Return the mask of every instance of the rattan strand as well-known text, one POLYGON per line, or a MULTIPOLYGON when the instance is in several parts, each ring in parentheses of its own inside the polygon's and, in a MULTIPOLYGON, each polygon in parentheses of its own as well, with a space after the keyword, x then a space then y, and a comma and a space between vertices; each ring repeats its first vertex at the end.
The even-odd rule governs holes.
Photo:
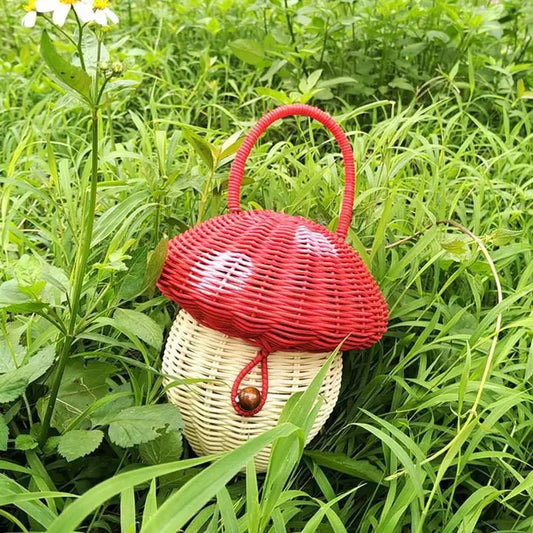
MULTIPOLYGON (((329 353, 290 353, 276 352, 269 355, 269 370, 270 378, 268 398, 262 410, 253 417, 242 417, 235 412, 230 402, 230 389, 238 373, 255 355, 257 348, 237 338, 229 337, 199 323, 185 311, 181 310, 174 321, 166 345, 163 361, 163 372, 175 379, 197 378, 211 380, 193 384, 174 386, 168 390, 168 399, 180 408, 184 423, 184 433, 194 451, 199 455, 225 452, 235 449, 249 439, 275 426, 282 410, 289 397, 296 392, 303 392, 308 386, 328 357, 329 353)), ((342 376, 342 358, 339 354, 335 359, 327 374, 320 391, 323 402, 307 442, 316 435, 330 414, 337 400, 342 376)), ((255 460, 258 471, 264 471, 268 463, 269 449, 265 449, 256 456, 255 460)), ((256 367, 247 377, 247 385, 261 386, 260 371, 256 367)))

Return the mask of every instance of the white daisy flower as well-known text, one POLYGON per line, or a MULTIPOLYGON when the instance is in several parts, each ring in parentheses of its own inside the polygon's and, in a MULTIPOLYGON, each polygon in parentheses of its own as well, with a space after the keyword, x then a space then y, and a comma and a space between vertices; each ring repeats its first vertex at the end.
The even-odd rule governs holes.
POLYGON ((37 14, 36 9, 36 0, 28 0, 27 4, 22 7, 26 12, 22 20, 22 25, 27 28, 31 28, 35 26, 37 14))
POLYGON ((94 14, 91 6, 82 0, 36 0, 36 8, 37 12, 42 12, 53 11, 52 22, 58 26, 63 26, 71 9, 73 9, 81 22, 86 23, 94 20, 94 14))
POLYGON ((109 8, 110 0, 94 0, 93 4, 94 12, 94 21, 103 26, 107 26, 108 21, 112 24, 117 24, 119 20, 116 14, 109 8))

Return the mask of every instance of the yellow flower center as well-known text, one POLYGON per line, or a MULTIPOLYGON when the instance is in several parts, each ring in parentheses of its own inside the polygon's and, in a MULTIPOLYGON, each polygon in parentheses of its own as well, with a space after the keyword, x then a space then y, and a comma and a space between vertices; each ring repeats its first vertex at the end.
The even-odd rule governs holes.
POLYGON ((36 0, 28 0, 27 4, 23 6, 23 9, 27 12, 35 11, 36 7, 36 0))
POLYGON ((108 8, 109 4, 109 0, 94 0, 93 4, 93 8, 98 10, 102 10, 108 8))
POLYGON ((79 2, 81 0, 59 0, 60 2, 61 3, 66 4, 73 5, 79 2))

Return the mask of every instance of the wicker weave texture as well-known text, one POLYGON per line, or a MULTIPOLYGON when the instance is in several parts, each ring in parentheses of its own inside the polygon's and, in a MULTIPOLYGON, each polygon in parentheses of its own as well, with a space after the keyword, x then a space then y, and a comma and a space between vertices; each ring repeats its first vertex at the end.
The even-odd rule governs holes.
POLYGON ((176 301, 200 322, 227 335, 240 337, 268 351, 284 350, 305 352, 333 350, 347 337, 342 349, 364 349, 376 343, 386 330, 388 311, 380 290, 362 260, 346 242, 322 226, 304 218, 271 211, 253 211, 218 216, 190 229, 170 241, 166 260, 158 285, 166 296, 176 301))
MULTIPOLYGON (((185 435, 195 452, 200 455, 230 451, 252 438, 275 426, 286 402, 291 395, 306 389, 328 357, 329 353, 291 353, 275 352, 269 355, 269 394, 263 409, 253 417, 243 417, 236 413, 230 401, 230 391, 235 378, 241 370, 256 354, 256 347, 236 338, 229 337, 199 323, 184 310, 180 310, 173 324, 166 345, 163 361, 163 372, 175 379, 198 378, 208 380, 193 384, 173 386, 168 391, 168 399, 180 408, 184 423, 185 435)), ((342 358, 339 354, 332 364, 321 387, 320 394, 324 401, 308 439, 308 443, 321 428, 330 414, 338 398, 342 374, 342 358)), ((266 449, 256 456, 256 467, 261 471, 265 471, 270 451, 266 449)), ((259 387, 261 383, 261 374, 257 367, 247 375, 247 384, 259 387)))

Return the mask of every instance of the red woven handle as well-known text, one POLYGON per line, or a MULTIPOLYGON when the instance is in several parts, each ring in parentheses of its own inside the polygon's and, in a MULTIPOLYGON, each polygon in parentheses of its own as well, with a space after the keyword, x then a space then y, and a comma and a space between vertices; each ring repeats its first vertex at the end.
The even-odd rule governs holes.
POLYGON ((352 215, 355 186, 355 169, 353 152, 346 136, 342 129, 330 115, 315 107, 303 104, 292 104, 279 107, 265 114, 254 126, 244 140, 237 153, 230 169, 228 187, 228 206, 231 212, 241 212, 240 201, 240 190, 246 162, 255 143, 268 127, 277 120, 291 115, 302 115, 310 117, 320 122, 331 131, 338 143, 342 153, 345 170, 345 188, 338 225, 337 232, 342 238, 346 238, 352 215))

